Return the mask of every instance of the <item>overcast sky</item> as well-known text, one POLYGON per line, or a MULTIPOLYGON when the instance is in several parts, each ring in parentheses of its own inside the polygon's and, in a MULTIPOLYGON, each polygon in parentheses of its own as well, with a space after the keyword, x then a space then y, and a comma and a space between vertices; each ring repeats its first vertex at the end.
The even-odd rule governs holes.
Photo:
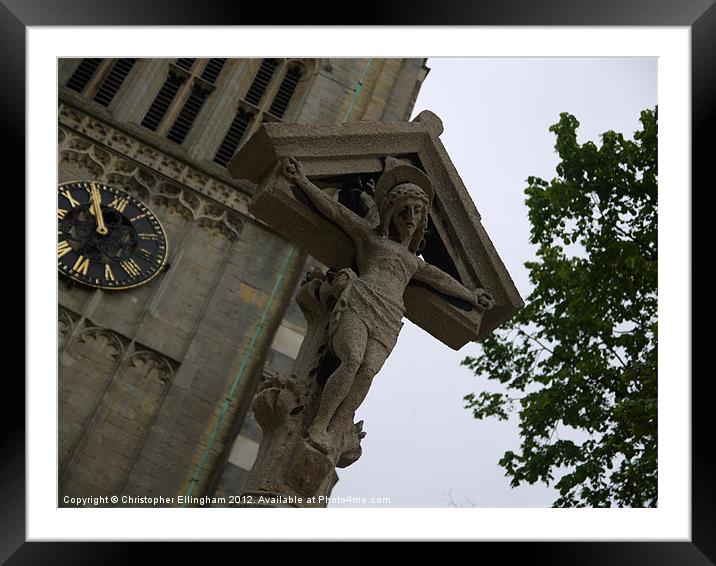
MULTIPOLYGON (((657 104, 657 59, 622 59, 568 58, 534 59, 428 59, 429 73, 420 91, 413 116, 428 108, 442 118, 444 129, 441 139, 482 216, 483 223, 523 298, 528 296, 530 288, 524 262, 534 258, 523 192, 529 175, 552 179, 559 159, 554 150, 554 135, 547 130, 565 110, 579 119, 578 141, 599 141, 599 135, 608 130, 619 131, 630 137, 639 127, 639 112, 657 104)), ((364 420, 363 456, 354 464, 338 472, 340 479, 332 494, 336 497, 389 497, 391 507, 549 507, 558 495, 543 485, 512 488, 497 462, 506 450, 518 450, 517 419, 476 421, 464 407, 463 395, 484 390, 486 383, 458 364, 466 355, 478 355, 479 347, 471 342, 457 352, 442 344, 406 319, 397 345, 373 385, 356 418, 364 420)), ((331 507, 360 505, 333 503, 331 507)))

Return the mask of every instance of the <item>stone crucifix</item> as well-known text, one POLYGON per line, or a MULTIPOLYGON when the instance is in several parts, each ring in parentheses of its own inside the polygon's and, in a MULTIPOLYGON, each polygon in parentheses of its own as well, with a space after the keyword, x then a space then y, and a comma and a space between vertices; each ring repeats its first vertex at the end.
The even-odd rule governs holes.
MULTIPOLYGON (((520 308, 522 302, 489 240, 462 242, 445 213, 459 195, 461 180, 452 174, 446 152, 430 155, 441 129, 436 115, 424 112, 415 122, 394 124, 361 123, 339 126, 265 125, 235 157, 230 168, 234 175, 254 180, 259 186, 251 211, 330 267, 328 271, 316 269, 308 274, 296 298, 307 321, 307 332, 290 376, 271 377, 260 386, 253 408, 264 437, 246 485, 244 503, 265 506, 324 506, 335 480, 335 467, 346 467, 361 456, 362 423, 353 423, 355 413, 365 398, 373 379, 394 347, 406 314, 452 348, 482 336, 480 327, 488 313, 503 308, 495 325, 520 308), (442 202, 434 202, 435 189, 429 171, 435 169, 442 202), (481 253, 469 258, 464 251, 480 247, 481 253), (480 266, 486 272, 476 276, 480 266)), ((484 232, 470 217, 469 228, 484 232)))
POLYGON ((351 237, 356 249, 356 270, 345 268, 337 272, 332 283, 336 304, 332 307, 328 331, 328 347, 340 364, 325 382, 317 413, 307 431, 308 441, 326 455, 333 449, 332 438, 327 431, 333 417, 339 409, 352 416, 365 398, 372 381, 394 347, 401 328, 404 314, 403 294, 410 280, 414 278, 446 294, 465 300, 477 309, 486 310, 494 306, 494 299, 483 289, 470 290, 444 272, 420 259, 416 254, 425 230, 433 192, 428 177, 417 168, 391 160, 376 186, 375 193, 381 223, 375 228, 320 189, 307 178, 299 162, 290 157, 281 162, 282 171, 288 180, 299 187, 322 215, 337 225, 351 237))

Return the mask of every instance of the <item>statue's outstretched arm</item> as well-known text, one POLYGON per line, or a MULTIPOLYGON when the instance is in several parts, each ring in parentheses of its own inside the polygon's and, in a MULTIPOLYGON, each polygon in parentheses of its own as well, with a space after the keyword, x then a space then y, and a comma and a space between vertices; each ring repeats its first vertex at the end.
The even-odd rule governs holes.
POLYGON ((293 157, 281 159, 279 166, 284 177, 292 183, 296 184, 323 215, 347 232, 349 236, 365 229, 362 219, 347 208, 329 196, 308 179, 300 163, 293 157))
POLYGON ((420 266, 413 277, 417 280, 427 284, 437 291, 450 296, 466 301, 478 309, 483 310, 490 310, 495 304, 495 299, 485 289, 479 288, 473 291, 467 288, 451 276, 435 266, 420 259, 420 266))

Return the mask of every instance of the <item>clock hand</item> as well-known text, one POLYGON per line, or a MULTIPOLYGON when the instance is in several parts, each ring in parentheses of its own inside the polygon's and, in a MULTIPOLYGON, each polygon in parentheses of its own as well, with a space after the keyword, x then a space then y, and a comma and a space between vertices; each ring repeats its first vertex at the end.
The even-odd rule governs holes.
POLYGON ((101 235, 105 235, 109 232, 105 224, 101 209, 101 196, 99 190, 96 186, 94 182, 91 182, 91 195, 92 193, 91 199, 94 206, 96 221, 97 219, 97 226, 96 231, 101 235))

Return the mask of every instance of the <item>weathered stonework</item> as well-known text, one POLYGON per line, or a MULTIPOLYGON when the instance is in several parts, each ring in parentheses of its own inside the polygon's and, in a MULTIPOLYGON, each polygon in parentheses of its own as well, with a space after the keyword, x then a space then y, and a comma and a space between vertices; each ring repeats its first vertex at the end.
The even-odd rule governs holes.
MULTIPOLYGON (((283 255, 282 244, 273 253, 262 228, 245 211, 245 202, 238 198, 219 201, 187 184, 198 177, 184 174, 180 183, 163 173, 132 161, 137 154, 148 155, 148 150, 120 154, 62 125, 60 129, 60 180, 91 178, 120 186, 152 207, 165 227, 170 243, 170 269, 155 281, 126 293, 110 293, 60 285, 61 304, 66 306, 60 319, 62 329, 73 319, 95 321, 101 331, 126 343, 141 343, 168 356, 171 365, 182 368, 180 386, 174 393, 169 379, 161 395, 144 395, 143 400, 113 396, 109 383, 127 378, 123 373, 108 368, 105 374, 88 363, 94 358, 105 359, 107 352, 99 349, 85 356, 65 347, 60 358, 72 362, 72 366, 61 366, 60 387, 73 392, 67 404, 61 399, 60 495, 77 495, 89 489, 98 494, 116 493, 120 487, 127 492, 178 493, 187 482, 183 452, 201 457, 201 438, 210 436, 200 423, 211 420, 214 405, 225 399, 233 364, 240 364, 235 343, 225 339, 230 332, 239 343, 250 340, 252 310, 256 321, 270 291, 271 273, 250 291, 250 304, 234 303, 237 290, 234 283, 246 278, 255 266, 246 265, 244 258, 251 246, 264 251, 269 260, 268 271, 276 272, 283 255), (148 414, 135 412, 129 419, 107 424, 106 418, 114 405, 151 407, 148 414), (141 438, 123 442, 123 457, 118 460, 105 454, 111 445, 100 439, 135 434, 138 427, 142 430, 141 438), (83 395, 83 404, 77 408, 79 387, 68 376, 86 376, 102 386, 91 396, 83 395), (158 473, 149 472, 157 463, 152 448, 158 444, 175 465, 158 473), (249 241, 240 239, 247 222, 251 225, 249 241), (173 415, 167 415, 161 408, 169 401, 173 415), (239 211, 225 206, 244 204, 239 211), (213 343, 212 349, 200 344, 213 343), (98 373, 107 376, 103 382, 98 373)), ((222 449, 233 423, 227 420, 215 448, 222 449)), ((214 467, 210 465, 199 482, 199 489, 207 489, 214 467)), ((110 128, 104 125, 99 132, 86 126, 83 131, 109 135, 110 128)), ((252 374, 262 359, 253 358, 247 369, 252 374)), ((288 278, 301 264, 299 255, 288 271, 288 278)), ((288 296, 281 295, 275 307, 285 306, 288 296)), ((234 410, 242 397, 235 396, 229 409, 234 410)), ((226 193, 237 194, 234 187, 225 187, 226 193)), ((239 288, 239 295, 249 296, 239 288)), ((248 388, 256 381, 248 380, 248 388)))
MULTIPOLYGON (((264 370, 290 368, 306 325, 297 307, 290 303, 303 268, 304 257, 247 210, 256 187, 250 182, 235 179, 212 159, 261 60, 230 60, 183 144, 167 140, 165 127, 155 132, 139 125, 174 60, 139 58, 109 107, 97 104, 87 92, 78 93, 65 86, 81 60, 59 60, 58 182, 88 178, 120 186, 154 210, 169 240, 169 268, 147 284, 121 292, 96 291, 59 282, 60 505, 65 494, 92 495, 115 492, 119 495, 239 495, 262 434, 248 410, 264 370)), ((283 119, 333 124, 343 119, 366 60, 298 60, 307 73, 283 119)), ((373 60, 372 73, 350 119, 378 112, 384 120, 406 119, 425 73, 423 60, 373 60)), ((169 113, 175 116, 182 101, 176 100, 169 113)), ((98 74, 90 82, 90 90, 102 80, 98 74)), ((111 65, 104 60, 99 71, 111 65)))

